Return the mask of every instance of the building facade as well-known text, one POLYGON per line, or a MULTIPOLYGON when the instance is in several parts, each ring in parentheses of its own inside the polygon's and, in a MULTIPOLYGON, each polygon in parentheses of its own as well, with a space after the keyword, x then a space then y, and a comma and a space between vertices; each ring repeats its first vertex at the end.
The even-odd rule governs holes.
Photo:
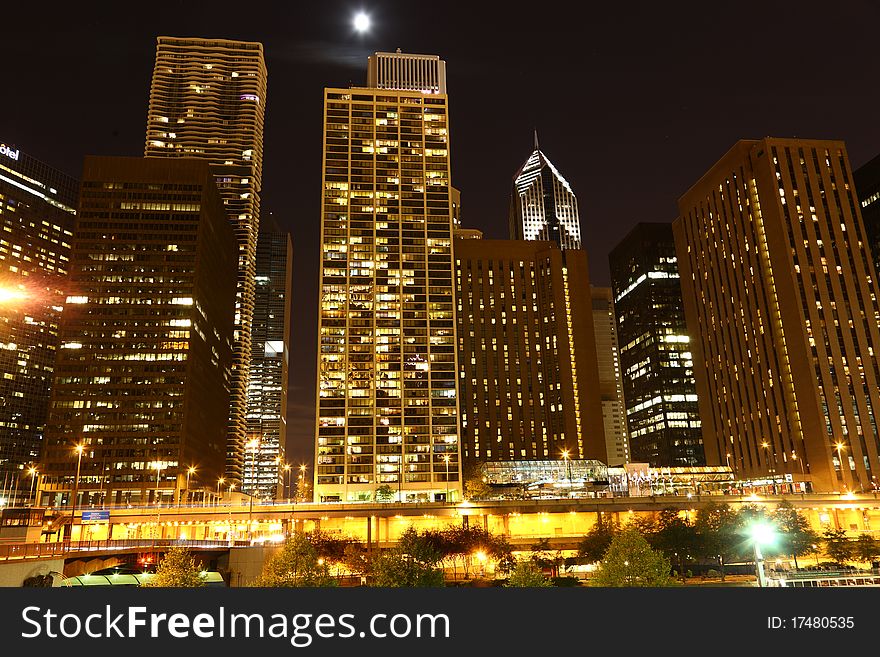
POLYGON ((606 465, 613 466, 621 465, 630 461, 630 450, 627 429, 623 385, 619 355, 618 339, 612 290, 606 287, 591 287, 591 298, 601 404, 607 455, 606 465))
POLYGON ((870 252, 875 267, 875 271, 880 270, 880 154, 852 173, 858 198, 860 210, 863 220, 870 252))
POLYGON ((3 230, 0 236, 0 482, 0 496, 6 505, 27 504, 41 471, 36 469, 42 449, 58 339, 59 322, 64 301, 79 184, 77 180, 41 162, 14 145, 0 144, 0 222, 3 230))
POLYGON ((766 138, 740 141, 679 199, 680 216, 673 224, 685 309, 693 356, 707 461, 711 464, 730 464, 741 478, 783 474, 796 481, 807 477, 817 492, 872 490, 876 483, 880 445, 875 417, 880 401, 880 316, 876 279, 845 147, 841 141, 766 138))
POLYGON ((609 260, 615 308, 631 455, 634 462, 648 463, 652 467, 690 467, 706 465, 689 333, 685 318, 672 223, 638 223, 609 254, 609 260))
POLYGON ((215 39, 158 37, 148 110, 145 152, 146 157, 194 158, 207 160, 211 164, 226 211, 234 227, 239 244, 239 280, 235 299, 235 356, 233 370, 233 391, 230 408, 226 476, 230 481, 241 482, 244 472, 248 370, 250 362, 255 286, 255 261, 259 224, 267 77, 262 43, 215 39))
POLYGON ((511 239, 555 241, 564 250, 581 248, 581 239, 577 200, 570 185, 539 148, 536 135, 534 150, 514 176, 509 217, 511 239))
POLYGON ((439 499, 459 488, 459 452, 453 282, 448 99, 445 86, 445 63, 436 56, 378 53, 369 61, 371 87, 325 89, 322 186, 321 265, 319 288, 317 412, 314 494, 318 501, 373 499, 379 490, 405 501, 439 499))
POLYGON ((606 444, 601 408, 597 359, 593 329, 587 257, 583 250, 565 252, 565 259, 556 242, 532 241, 484 240, 475 235, 455 239, 457 326, 463 469, 470 478, 482 462, 494 461, 537 460, 572 458, 606 460, 606 444), (587 285, 571 285, 572 280, 587 281, 587 285))
POLYGON ((270 214, 261 222, 256 257, 256 285, 252 334, 252 354, 248 392, 248 441, 246 445, 243 490, 263 499, 273 499, 284 496, 282 491, 284 472, 286 429, 287 389, 289 358, 289 338, 293 256, 292 242, 289 233, 280 229, 270 214))
POLYGON ((234 294, 237 268, 236 240, 207 162, 145 158, 89 157, 85 160, 65 308, 63 312, 42 467, 41 503, 67 507, 75 497, 76 509, 98 504, 148 504, 186 500, 190 488, 212 487, 224 471, 228 403, 231 387, 234 294), (81 457, 74 449, 82 445, 81 457))

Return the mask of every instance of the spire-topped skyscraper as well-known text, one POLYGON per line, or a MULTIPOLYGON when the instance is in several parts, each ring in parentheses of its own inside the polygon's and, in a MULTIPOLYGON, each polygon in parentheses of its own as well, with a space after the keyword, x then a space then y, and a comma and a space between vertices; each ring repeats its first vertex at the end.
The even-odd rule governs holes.
POLYGON ((511 239, 555 241, 564 250, 581 248, 581 242, 577 200, 571 186, 539 148, 537 130, 534 134, 534 150, 515 175, 509 217, 511 239))
POLYGON ((260 206, 267 72, 261 43, 218 39, 159 37, 150 92, 145 151, 147 157, 195 158, 209 161, 227 213, 238 238, 239 277, 235 306, 235 344, 225 477, 232 482, 241 482, 243 475, 246 428, 246 414, 255 287, 255 265, 260 206))

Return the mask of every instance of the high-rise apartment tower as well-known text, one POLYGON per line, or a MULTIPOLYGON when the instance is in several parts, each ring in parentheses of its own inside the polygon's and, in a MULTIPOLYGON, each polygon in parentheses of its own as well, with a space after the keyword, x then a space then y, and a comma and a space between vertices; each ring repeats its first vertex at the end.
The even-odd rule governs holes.
POLYGON ((389 493, 400 500, 428 500, 455 493, 459 486, 458 412, 454 317, 448 99, 445 86, 445 63, 436 56, 378 53, 369 59, 369 87, 324 89, 324 117, 318 337, 315 496, 318 500, 359 500, 389 493))
POLYGON ((255 286, 255 261, 259 223, 263 152, 263 135, 267 85, 267 75, 262 44, 221 39, 158 37, 147 121, 145 156, 152 157, 195 158, 210 161, 226 211, 235 230, 239 245, 239 276, 235 307, 235 352, 226 464, 226 478, 237 483, 243 479, 246 437, 246 413, 255 286))

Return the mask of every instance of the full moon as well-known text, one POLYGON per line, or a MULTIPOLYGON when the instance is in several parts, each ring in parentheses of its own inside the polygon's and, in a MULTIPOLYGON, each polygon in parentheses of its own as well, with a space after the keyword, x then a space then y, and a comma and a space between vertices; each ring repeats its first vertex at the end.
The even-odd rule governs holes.
POLYGON ((354 16, 354 26, 355 30, 362 33, 367 31, 370 26, 370 19, 368 15, 362 12, 359 13, 354 16))

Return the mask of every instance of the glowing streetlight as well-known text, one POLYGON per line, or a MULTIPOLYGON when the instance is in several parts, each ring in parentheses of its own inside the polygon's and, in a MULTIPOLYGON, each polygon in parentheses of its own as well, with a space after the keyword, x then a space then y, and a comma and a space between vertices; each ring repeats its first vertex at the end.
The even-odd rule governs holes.
POLYGON ((305 464, 301 464, 299 467, 300 472, 299 477, 300 482, 298 488, 301 488, 297 492, 296 498, 298 502, 301 494, 303 494, 304 478, 307 467, 305 464))
POLYGON ((287 474, 287 496, 286 494, 288 504, 290 504, 290 487, 291 465, 286 463, 283 467, 284 472, 287 474))
POLYGON ((8 287, 0 286, 0 304, 11 303, 27 298, 27 296, 23 288, 19 287, 8 287))
POLYGON ((35 506, 35 500, 32 501, 35 481, 38 474, 37 468, 32 466, 28 470, 28 474, 30 475, 32 480, 30 489, 29 498, 29 502, 31 502, 31 506, 35 506))
POLYGON ((764 569, 764 559, 761 547, 763 545, 772 545, 776 540, 776 533, 774 528, 770 523, 760 521, 753 524, 749 529, 749 533, 753 543, 755 556, 758 585, 760 587, 766 587, 766 579, 764 569))
POLYGON ((360 33, 364 33, 369 30, 371 23, 369 16, 364 12, 361 11, 356 14, 353 19, 353 25, 355 30, 360 33))
POLYGON ((570 498, 572 489, 572 479, 570 463, 569 456, 569 449, 562 450, 562 456, 566 464, 567 470, 567 474, 569 482, 569 489, 568 494, 570 498))
POLYGON ((74 448, 78 455, 76 476, 75 478, 72 498, 71 519, 71 540, 72 538, 78 492, 78 487, 82 454, 84 450, 84 445, 78 443, 74 448))
POLYGON ((219 505, 220 493, 220 488, 223 483, 225 483, 225 478, 222 477, 218 479, 217 484, 217 505, 219 505))
POLYGON ((165 467, 162 462, 157 460, 154 465, 155 469, 157 470, 156 489, 156 496, 157 508, 161 506, 160 476, 163 468, 165 467))
POLYGON ((443 458, 446 468, 446 495, 445 500, 448 504, 449 498, 449 468, 450 456, 446 453, 443 458))
MULTIPOLYGON (((190 483, 190 479, 192 475, 196 472, 196 466, 191 466, 187 469, 186 480, 186 488, 185 495, 188 501, 188 492, 190 483)), ((180 505, 180 501, 178 498, 178 508, 180 505)))

